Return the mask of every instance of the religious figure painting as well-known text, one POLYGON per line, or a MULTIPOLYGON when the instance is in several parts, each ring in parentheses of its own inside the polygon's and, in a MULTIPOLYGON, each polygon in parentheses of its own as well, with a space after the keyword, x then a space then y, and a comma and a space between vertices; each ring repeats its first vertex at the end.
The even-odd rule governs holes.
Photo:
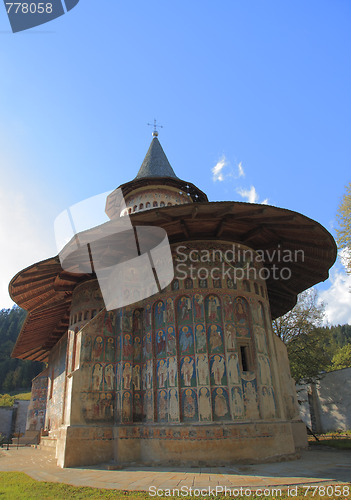
POLYGON ((212 419, 212 412, 210 395, 210 391, 209 389, 205 387, 201 387, 199 390, 198 409, 199 407, 199 417, 200 421, 211 421, 212 419))
POLYGON ((222 388, 217 388, 212 390, 212 395, 213 415, 213 419, 217 421, 226 420, 230 418, 229 408, 228 395, 227 390, 222 388))
POLYGON ((133 313, 133 334, 141 334, 143 329, 142 312, 140 309, 136 309, 133 313))
POLYGON ((179 421, 179 408, 178 393, 177 389, 170 389, 169 392, 169 420, 173 422, 179 421))
POLYGON ((156 335, 156 355, 158 358, 163 357, 166 355, 166 335, 164 330, 157 330, 156 335))
POLYGON ((167 324, 175 323, 174 322, 174 310, 173 299, 171 298, 167 298, 166 305, 166 320, 167 324))
POLYGON ((92 374, 92 390, 94 391, 98 391, 102 390, 103 374, 103 367, 101 363, 97 363, 93 365, 92 374))
POLYGON ((136 336, 134 337, 133 354, 133 360, 139 362, 141 359, 141 338, 140 336, 136 336))
POLYGON ((145 324, 145 328, 147 329, 151 328, 151 305, 149 304, 145 306, 144 312, 145 324))
POLYGON ((104 353, 104 341, 101 335, 95 337, 93 345, 93 360, 96 361, 103 361, 104 353))
POLYGON ((232 387, 231 390, 231 398, 232 408, 233 418, 236 419, 240 419, 244 417, 244 405, 242 396, 242 392, 240 388, 241 387, 232 387))
POLYGON ((153 421, 154 419, 153 397, 153 391, 151 390, 147 390, 146 393, 144 401, 144 406, 145 420, 148 421, 153 421))
POLYGON ((267 419, 274 418, 275 416, 276 411, 275 400, 272 388, 266 387, 265 386, 261 388, 261 397, 260 410, 262 417, 263 418, 267 419))
POLYGON ((198 354, 197 357, 197 375, 198 385, 209 385, 209 376, 208 359, 206 354, 198 354))
POLYGON ((152 336, 150 332, 148 332, 143 338, 143 357, 146 359, 150 359, 152 356, 152 336))
POLYGON ((257 396, 257 387, 255 379, 250 381, 243 380, 242 382, 243 386, 244 400, 245 414, 247 418, 251 419, 255 419, 259 418, 259 414, 257 396))
POLYGON ((227 365, 228 363, 228 375, 230 384, 234 384, 233 385, 241 383, 240 371, 238 357, 237 353, 232 353, 228 355, 227 365))
POLYGON ((114 335, 115 329, 116 320, 115 315, 115 311, 109 311, 105 313, 104 322, 104 334, 108 336, 109 335, 114 335))
POLYGON ((131 363, 127 362, 125 362, 123 368, 123 389, 130 390, 131 388, 132 374, 132 370, 131 363))
POLYGON ((163 301, 157 301, 154 307, 155 329, 162 329, 165 325, 165 305, 163 301))
POLYGON ((197 408, 197 396, 195 390, 191 389, 186 389, 182 391, 182 407, 183 421, 187 422, 190 421, 198 421, 197 408))
POLYGON ((224 356, 222 355, 213 355, 210 359, 211 380, 211 384, 214 385, 226 385, 227 381, 226 380, 226 372, 224 356))
POLYGON ((176 354, 176 340, 175 336, 174 327, 170 325, 167 329, 166 346, 167 354, 168 356, 172 356, 176 354))
POLYGON ((125 333, 123 337, 123 355, 124 359, 130 359, 131 361, 133 354, 133 350, 132 335, 128 333, 125 333))
POLYGON ((199 321, 203 321, 204 317, 204 303, 203 296, 200 294, 195 294, 193 301, 194 320, 195 322, 199 321))
POLYGON ((136 422, 140 422, 142 419, 142 400, 140 392, 134 392, 133 399, 133 421, 136 422))
POLYGON ((242 337, 246 337, 250 336, 249 323, 249 309, 247 301, 242 297, 237 297, 235 300, 234 312, 234 316, 236 327, 236 331, 238 336, 242 337))
POLYGON ((158 391, 157 402, 157 413, 158 419, 156 419, 160 422, 164 422, 168 421, 168 406, 167 391, 165 390, 160 390, 158 391))
POLYGON ((105 366, 104 371, 104 389, 108 391, 113 391, 114 389, 115 375, 114 371, 114 367, 112 363, 110 363, 105 366))
POLYGON ((130 307, 125 307, 123 311, 122 322, 122 327, 124 332, 131 332, 132 330, 132 312, 130 307))
POLYGON ((180 368, 181 376, 181 383, 182 387, 188 387, 193 386, 196 384, 195 375, 195 363, 194 358, 189 356, 185 356, 184 358, 181 358, 180 368))
POLYGON ((164 388, 166 387, 167 379, 167 361, 163 359, 162 359, 157 362, 157 379, 158 387, 160 388, 164 388))
POLYGON ((178 323, 181 324, 192 324, 192 309, 191 302, 190 298, 186 296, 182 296, 178 301, 178 307, 177 305, 178 315, 178 323))
POLYGON ((105 361, 108 362, 114 362, 115 360, 115 340, 113 337, 109 337, 106 339, 105 354, 105 361))
POLYGON ((236 351, 236 334, 235 327, 233 323, 226 323, 224 329, 225 327, 225 333, 226 347, 227 351, 236 351))
POLYGON ((234 318, 234 299, 229 295, 224 295, 222 300, 223 300, 224 321, 231 322, 233 322, 234 318))
POLYGON ((271 377, 270 364, 267 356, 263 355, 264 354, 259 354, 258 357, 259 371, 259 375, 260 381, 262 385, 271 385, 272 381, 271 377))
POLYGON ((195 327, 196 347, 196 351, 199 353, 205 353, 207 352, 206 339, 206 332, 204 327, 203 324, 197 324, 195 327))
POLYGON ((91 336, 87 335, 86 335, 83 342, 82 353, 82 361, 91 361, 92 353, 92 340, 91 336))
POLYGON ((130 422, 132 419, 132 402, 131 393, 127 391, 126 390, 123 394, 122 401, 122 418, 123 422, 130 422))
POLYGON ((221 327, 217 325, 213 324, 211 324, 208 328, 208 341, 209 349, 210 353, 223 353, 224 351, 223 336, 221 327))
POLYGON ((177 385, 177 362, 175 357, 169 357, 168 360, 168 383, 170 387, 173 387, 177 385))
POLYGON ((135 364, 137 365, 134 365, 132 370, 133 380, 133 387, 135 391, 140 391, 141 389, 141 367, 139 364, 135 364))
POLYGON ((180 328, 179 336, 179 340, 180 350, 181 355, 188 354, 193 354, 194 352, 194 344, 192 328, 189 326, 184 326, 180 328))
POLYGON ((219 322, 221 321, 220 302, 218 297, 214 295, 210 295, 205 298, 205 300, 206 318, 209 323, 214 323, 219 322))

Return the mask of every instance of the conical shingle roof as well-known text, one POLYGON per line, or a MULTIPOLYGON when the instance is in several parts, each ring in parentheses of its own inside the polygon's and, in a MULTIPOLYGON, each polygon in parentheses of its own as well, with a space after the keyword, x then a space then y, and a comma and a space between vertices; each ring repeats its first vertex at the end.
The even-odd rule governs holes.
POLYGON ((150 177, 170 177, 178 179, 174 172, 160 143, 157 137, 155 136, 152 141, 143 162, 135 179, 138 179, 150 177))

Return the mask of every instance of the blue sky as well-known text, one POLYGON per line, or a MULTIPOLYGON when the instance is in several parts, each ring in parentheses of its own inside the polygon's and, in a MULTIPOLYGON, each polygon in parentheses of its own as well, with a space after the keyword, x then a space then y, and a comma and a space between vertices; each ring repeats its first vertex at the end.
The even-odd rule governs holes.
MULTIPOLYGON (((1 273, 0 308, 12 305, 7 296, 7 283, 16 272, 33 262, 56 254, 53 227, 55 217, 67 207, 86 198, 114 188, 135 176, 151 141, 151 128, 145 125, 156 117, 164 127, 160 132, 160 141, 177 175, 198 185, 212 200, 248 200, 268 203, 300 212, 318 221, 334 234, 335 215, 346 185, 351 179, 351 29, 351 3, 347 0, 319 1, 240 0, 158 2, 103 0, 81 0, 72 11, 43 26, 13 35, 4 8, 0 9, 0 165, 2 182, 0 188, 0 225, 3 241, 1 273), (213 169, 217 164, 220 179, 214 180, 213 169), (239 176, 239 163, 244 174, 239 176)), ((330 304, 330 322, 351 322, 351 296, 347 290, 349 283, 340 265, 321 289, 322 298, 330 304)))

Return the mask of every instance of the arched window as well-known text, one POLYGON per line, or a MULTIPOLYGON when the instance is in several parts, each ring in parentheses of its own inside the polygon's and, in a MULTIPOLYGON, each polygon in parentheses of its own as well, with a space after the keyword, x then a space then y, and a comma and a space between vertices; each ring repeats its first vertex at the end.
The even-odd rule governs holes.
POLYGON ((153 202, 153 207, 157 207, 158 206, 158 202, 156 201, 153 202))
POLYGON ((89 310, 85 311, 84 316, 84 320, 88 320, 89 318, 89 311, 87 311, 89 310))
POLYGON ((160 207, 164 207, 165 206, 165 202, 163 201, 160 202, 160 207))
POLYGON ((193 287, 193 282, 191 278, 187 278, 185 281, 185 288, 188 289, 192 289, 193 287))
POLYGON ((246 280, 244 280, 243 284, 243 288, 245 291, 249 292, 251 291, 250 288, 250 283, 246 280))
POLYGON ((136 212, 137 210, 137 205, 134 205, 133 210, 133 212, 136 212))
POLYGON ((139 210, 143 210, 144 206, 142 202, 139 206, 139 210))
POLYGON ((256 294, 259 294, 259 288, 257 283, 255 281, 254 284, 254 289, 256 294))
POLYGON ((150 208, 151 205, 150 202, 147 202, 146 204, 146 208, 150 208))
POLYGON ((175 279, 172 281, 172 285, 171 286, 173 291, 175 290, 179 290, 179 281, 178 279, 175 279))
POLYGON ((128 210, 128 214, 131 214, 132 212, 132 210, 131 206, 128 210))
POLYGON ((173 203, 169 202, 168 201, 167 206, 172 206, 172 204, 173 203))

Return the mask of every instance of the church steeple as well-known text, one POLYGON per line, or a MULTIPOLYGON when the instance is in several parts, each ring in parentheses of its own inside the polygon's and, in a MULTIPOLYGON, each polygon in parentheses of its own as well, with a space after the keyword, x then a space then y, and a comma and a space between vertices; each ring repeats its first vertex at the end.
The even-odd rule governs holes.
POLYGON ((157 137, 157 133, 153 133, 153 139, 148 150, 140 168, 136 177, 135 176, 135 180, 143 178, 154 177, 170 177, 178 179, 174 172, 162 147, 157 137))

